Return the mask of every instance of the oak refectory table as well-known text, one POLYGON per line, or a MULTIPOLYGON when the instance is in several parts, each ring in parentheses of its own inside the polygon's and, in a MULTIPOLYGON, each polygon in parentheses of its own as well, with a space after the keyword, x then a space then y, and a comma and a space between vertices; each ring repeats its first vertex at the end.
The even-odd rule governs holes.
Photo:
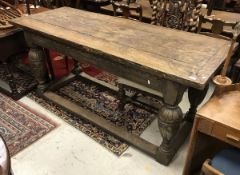
POLYGON ((13 20, 12 23, 24 29, 26 41, 30 47, 29 57, 33 73, 39 84, 38 91, 45 97, 72 112, 87 120, 154 157, 161 163, 165 165, 169 164, 178 149, 190 131, 197 107, 203 99, 208 88, 208 84, 212 76, 223 62, 227 53, 230 43, 227 41, 208 37, 197 34, 189 33, 124 19, 65 7, 13 20), (82 61, 101 69, 158 91, 163 94, 163 106, 159 109, 158 118, 159 129, 163 139, 161 145, 157 146, 129 132, 125 129, 114 125, 92 113, 65 99, 51 91, 51 84, 45 63, 45 56, 42 48, 46 48, 51 49, 72 57, 78 61, 82 61), (177 105, 181 102, 184 92, 188 89, 190 108, 188 113, 184 118, 181 108, 177 105))

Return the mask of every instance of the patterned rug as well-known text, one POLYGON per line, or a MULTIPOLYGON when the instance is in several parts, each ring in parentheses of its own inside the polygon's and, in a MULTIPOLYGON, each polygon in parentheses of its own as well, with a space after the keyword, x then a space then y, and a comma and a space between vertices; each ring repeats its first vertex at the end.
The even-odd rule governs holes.
POLYGON ((55 123, 44 117, 27 108, 27 107, 20 103, 16 102, 0 93, 0 133, 6 141, 11 155, 11 157, 28 146, 48 133, 52 130, 58 126, 55 123))
MULTIPOLYGON (((155 118, 154 114, 138 107, 133 104, 127 104, 122 112, 118 111, 117 109, 119 101, 115 93, 106 88, 92 82, 80 78, 75 80, 64 86, 55 92, 63 97, 76 103, 82 107, 91 111, 120 127, 125 127, 134 134, 139 135, 144 131, 155 118), (127 116, 127 121, 125 122, 121 116, 127 116)), ((35 93, 31 93, 29 97, 68 123, 81 131, 117 155, 121 155, 128 147, 126 143, 110 135, 101 129, 75 115, 72 114, 62 109, 54 104, 39 97, 35 93)), ((101 73, 96 77, 101 80, 114 84, 116 77, 110 74, 106 73, 101 73)))
MULTIPOLYGON (((32 76, 28 76, 32 74, 29 73, 29 75, 19 69, 16 70, 16 67, 13 71, 14 82, 16 83, 16 86, 18 93, 22 94, 26 93, 24 92, 29 89, 34 89, 32 88, 36 87, 37 83, 32 76)), ((3 82, 8 82, 8 77, 5 75, 7 75, 6 68, 5 69, 4 65, 0 64, 0 80, 5 81, 3 82)))

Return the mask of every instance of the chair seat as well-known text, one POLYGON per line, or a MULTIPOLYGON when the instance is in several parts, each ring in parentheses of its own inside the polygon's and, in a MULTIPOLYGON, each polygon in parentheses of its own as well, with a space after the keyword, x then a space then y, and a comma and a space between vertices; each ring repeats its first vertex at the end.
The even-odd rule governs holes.
POLYGON ((211 162, 211 166, 224 174, 229 175, 239 175, 240 173, 240 150, 236 148, 228 148, 230 149, 225 149, 223 150, 215 156, 214 157, 211 162))
POLYGON ((162 94, 161 92, 160 94, 160 92, 147 87, 142 85, 128 80, 123 78, 119 78, 117 81, 118 84, 129 87, 130 88, 141 91, 142 92, 143 92, 154 95, 160 97, 164 96, 162 94))

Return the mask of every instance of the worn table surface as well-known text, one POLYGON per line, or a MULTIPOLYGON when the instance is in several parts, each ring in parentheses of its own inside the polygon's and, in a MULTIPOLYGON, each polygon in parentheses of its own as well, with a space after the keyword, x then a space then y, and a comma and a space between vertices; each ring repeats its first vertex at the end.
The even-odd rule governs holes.
POLYGON ((97 14, 79 10, 64 7, 59 9, 54 10, 43 13, 15 19, 13 23, 28 29, 34 30, 38 32, 52 37, 52 38, 64 40, 70 44, 81 46, 88 50, 105 55, 109 56, 108 58, 115 59, 119 61, 124 61, 129 64, 134 64, 167 79, 176 81, 190 87, 194 87, 202 90, 209 79, 223 61, 226 55, 229 46, 229 42, 200 35, 181 31, 174 30, 148 24, 141 23, 129 20, 116 18, 109 16, 97 14), (73 21, 69 19, 78 19, 73 21))

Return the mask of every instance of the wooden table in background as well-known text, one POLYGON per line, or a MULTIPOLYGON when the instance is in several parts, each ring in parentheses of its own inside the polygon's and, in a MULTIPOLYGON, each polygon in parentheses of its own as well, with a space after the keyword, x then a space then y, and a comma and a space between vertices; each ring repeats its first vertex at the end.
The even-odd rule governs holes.
POLYGON ((47 98, 53 101, 59 105, 77 114, 105 130, 131 144, 157 159, 162 164, 168 165, 186 137, 189 133, 192 125, 191 121, 195 115, 196 109, 206 94, 211 77, 223 62, 226 56, 230 43, 227 41, 196 34, 166 28, 110 16, 83 11, 66 7, 61 8, 26 17, 15 19, 12 23, 24 29, 26 40, 31 49, 29 53, 29 58, 34 75, 39 83, 38 90, 47 98), (48 84, 48 74, 45 62, 45 56, 42 47, 55 50, 65 55, 73 57, 74 59, 88 63, 96 67, 145 86, 157 90, 163 94, 163 104, 157 116, 159 125, 160 132, 163 138, 162 144, 157 146, 133 134, 129 133, 126 129, 116 126, 81 107, 57 95, 51 90, 58 86, 48 84), (181 102, 184 92, 188 89, 191 106, 187 116, 183 119, 183 114, 181 108, 177 105, 181 102))

